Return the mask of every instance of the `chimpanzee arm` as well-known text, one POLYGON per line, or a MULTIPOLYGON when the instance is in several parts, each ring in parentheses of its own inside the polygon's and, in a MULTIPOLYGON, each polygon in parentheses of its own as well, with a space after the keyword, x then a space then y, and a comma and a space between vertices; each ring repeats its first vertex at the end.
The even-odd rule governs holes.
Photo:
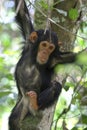
POLYGON ((24 0, 15 0, 16 16, 16 21, 17 21, 19 25, 23 36, 25 40, 29 37, 29 35, 33 30, 34 32, 34 30, 31 20, 30 15, 28 9, 24 0))
POLYGON ((84 52, 86 52, 87 50, 87 48, 83 49, 84 50, 77 52, 79 53, 69 52, 58 52, 61 54, 56 53, 56 54, 53 59, 51 63, 51 67, 53 67, 58 64, 71 63, 75 62, 78 58, 78 56, 84 52))
POLYGON ((43 109, 49 106, 56 100, 57 100, 61 92, 62 88, 61 84, 59 82, 55 81, 53 81, 52 83, 51 81, 50 87, 46 89, 42 92, 40 94, 38 97, 38 103, 39 109, 43 109))
POLYGON ((58 64, 71 63, 75 62, 77 58, 77 55, 79 54, 72 52, 63 52, 65 53, 61 52, 59 56, 59 54, 53 58, 53 59, 51 63, 51 67, 53 67, 58 64))

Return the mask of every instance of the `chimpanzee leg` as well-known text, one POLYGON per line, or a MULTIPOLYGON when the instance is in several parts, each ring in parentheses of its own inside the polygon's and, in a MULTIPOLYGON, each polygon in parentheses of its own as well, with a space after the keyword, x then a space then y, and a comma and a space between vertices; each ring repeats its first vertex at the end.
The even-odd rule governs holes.
POLYGON ((52 83, 51 81, 50 87, 45 90, 42 92, 40 94, 38 98, 38 105, 40 109, 42 109, 49 106, 50 105, 56 100, 57 100, 61 92, 62 88, 61 84, 59 82, 55 81, 53 81, 52 83))
MULTIPOLYGON (((16 105, 13 109, 10 115, 9 120, 9 130, 20 130, 21 121, 23 120, 29 111, 28 104, 29 106, 29 98, 30 97, 27 96, 23 97, 18 101, 16 105)), ((30 113, 29 112, 29 114, 30 114, 30 113)))

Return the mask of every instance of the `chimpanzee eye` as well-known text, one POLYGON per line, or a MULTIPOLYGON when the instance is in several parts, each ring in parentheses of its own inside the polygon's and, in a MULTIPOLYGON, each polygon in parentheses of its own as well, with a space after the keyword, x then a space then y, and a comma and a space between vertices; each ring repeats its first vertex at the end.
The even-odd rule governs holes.
POLYGON ((42 45, 43 47, 47 47, 47 43, 45 42, 43 42, 42 45))
POLYGON ((54 45, 50 45, 49 48, 50 51, 52 51, 56 48, 55 47, 54 45))

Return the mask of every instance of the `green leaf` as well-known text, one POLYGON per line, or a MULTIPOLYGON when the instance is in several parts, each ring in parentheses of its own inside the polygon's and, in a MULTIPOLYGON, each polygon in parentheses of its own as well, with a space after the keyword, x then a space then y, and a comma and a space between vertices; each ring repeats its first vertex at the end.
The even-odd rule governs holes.
POLYGON ((41 8, 48 9, 48 7, 47 3, 43 0, 42 0, 38 2, 40 3, 39 4, 43 7, 41 8))
POLYGON ((76 20, 78 18, 79 14, 78 15, 78 10, 74 8, 71 8, 69 11, 69 18, 72 20, 76 20))

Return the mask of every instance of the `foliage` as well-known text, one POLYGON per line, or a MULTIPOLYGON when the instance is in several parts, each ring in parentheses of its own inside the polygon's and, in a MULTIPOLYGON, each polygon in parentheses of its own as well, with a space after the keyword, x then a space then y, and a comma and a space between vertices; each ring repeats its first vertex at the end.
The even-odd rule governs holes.
POLYGON ((69 18, 72 20, 76 20, 78 18, 79 14, 78 15, 78 10, 74 8, 71 8, 69 11, 69 18))

